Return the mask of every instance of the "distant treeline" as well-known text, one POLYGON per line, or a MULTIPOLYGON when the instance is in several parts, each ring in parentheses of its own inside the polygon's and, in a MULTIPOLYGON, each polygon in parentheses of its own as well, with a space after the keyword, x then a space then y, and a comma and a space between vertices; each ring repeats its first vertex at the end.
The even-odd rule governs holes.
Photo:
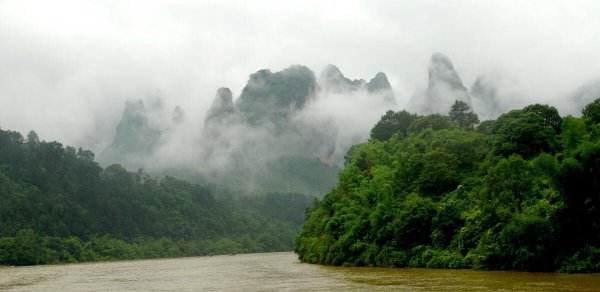
POLYGON ((332 265, 401 267, 504 269, 533 271, 600 272, 600 98, 584 108, 582 117, 561 117, 554 107, 537 104, 503 114, 497 120, 480 122, 465 102, 456 102, 448 115, 419 116, 403 111, 386 113, 372 130, 370 142, 354 146, 347 154, 345 168, 340 175, 337 187, 308 211, 306 223, 296 241, 295 250, 302 261, 332 265))
POLYGON ((24 137, 17 132, 0 130, 0 264, 20 265, 103 260, 203 255, 213 253, 229 253, 283 251, 293 249, 293 240, 304 219, 304 209, 314 198, 300 194, 274 193, 254 195, 228 193, 216 194, 214 189, 168 177, 160 179, 152 177, 142 171, 130 172, 118 165, 112 165, 103 169, 94 160, 94 154, 87 150, 64 147, 60 143, 40 141, 34 131, 24 137))

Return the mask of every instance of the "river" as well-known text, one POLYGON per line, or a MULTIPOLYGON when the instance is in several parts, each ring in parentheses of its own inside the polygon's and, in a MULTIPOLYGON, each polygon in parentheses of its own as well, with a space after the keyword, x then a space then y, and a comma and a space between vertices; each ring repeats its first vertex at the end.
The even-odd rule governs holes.
POLYGON ((15 291, 218 291, 279 291, 283 290, 318 291, 378 290, 401 291, 595 291, 600 291, 600 274, 580 274, 572 275, 547 273, 495 272, 459 270, 401 269, 330 267, 300 263, 292 252, 277 253, 253 254, 145 260, 22 267, 8 267, 0 268, 0 290, 15 291))

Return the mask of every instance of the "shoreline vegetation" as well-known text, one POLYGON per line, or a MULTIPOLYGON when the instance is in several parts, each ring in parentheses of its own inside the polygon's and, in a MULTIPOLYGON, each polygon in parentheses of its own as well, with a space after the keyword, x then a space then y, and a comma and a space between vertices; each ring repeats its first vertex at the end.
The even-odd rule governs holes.
POLYGON ((479 121, 466 103, 457 101, 447 116, 439 115, 418 116, 404 111, 386 113, 372 130, 370 142, 353 146, 346 156, 345 169, 340 173, 338 184, 331 192, 308 209, 306 222, 296 240, 295 251, 302 262, 339 266, 407 267, 558 272, 573 273, 600 272, 600 98, 584 108, 582 117, 560 117, 557 110, 550 106, 537 104, 503 114, 494 121, 479 121))
POLYGON ((31 265, 76 263, 93 262, 131 260, 209 256, 269 252, 291 251, 291 247, 278 250, 249 249, 246 242, 235 241, 227 237, 218 240, 174 241, 168 238, 163 238, 156 240, 141 240, 130 242, 108 236, 93 236, 87 241, 83 241, 76 237, 61 238, 57 237, 39 237, 32 230, 28 229, 14 237, 4 237, 0 239, 0 249, 4 255, 3 261, 11 264, 4 267, 31 265), (27 245, 20 245, 25 240, 27 245))
POLYGON ((33 130, 24 138, 19 132, 0 130, 0 264, 17 265, 28 265, 109 260, 188 256, 292 250, 294 237, 302 225, 305 207, 313 201, 313 197, 297 193, 267 193, 253 194, 217 189, 213 186, 202 186, 170 177, 156 178, 140 170, 131 172, 116 164, 103 168, 96 163, 92 152, 63 145, 57 142, 40 141, 33 130))
POLYGON ((339 175, 338 185, 322 199, 295 193, 244 194, 190 183, 169 176, 155 178, 141 170, 131 172, 118 165, 101 168, 90 151, 39 140, 33 130, 25 138, 18 132, 0 131, 0 264, 25 265, 161 258, 294 250, 302 262, 340 266, 408 267, 559 272, 573 273, 600 272, 600 102, 599 98, 584 109, 582 117, 561 117, 554 107, 537 104, 503 114, 494 121, 479 121, 467 103, 457 101, 447 116, 437 114, 421 116, 403 111, 388 111, 372 129, 369 142, 353 146, 345 156, 345 168, 339 175))

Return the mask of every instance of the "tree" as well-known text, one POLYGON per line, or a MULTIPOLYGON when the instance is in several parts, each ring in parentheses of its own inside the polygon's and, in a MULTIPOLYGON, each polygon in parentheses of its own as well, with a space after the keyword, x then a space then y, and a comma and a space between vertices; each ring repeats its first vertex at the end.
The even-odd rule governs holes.
POLYGON ((93 152, 89 150, 83 150, 80 146, 77 151, 77 158, 88 161, 93 161, 95 156, 93 152))
POLYGON ((395 112, 389 109, 381 118, 379 122, 372 128, 370 135, 370 141, 376 140, 383 141, 389 140, 390 137, 396 133, 399 133, 400 137, 404 137, 407 135, 408 129, 411 123, 417 118, 416 114, 413 114, 403 110, 399 112, 395 112))
POLYGON ((449 119, 450 121, 458 123, 459 126, 464 129, 473 129, 475 124, 479 123, 479 118, 472 110, 469 104, 463 101, 457 100, 452 106, 449 112, 449 119))
POLYGON ((569 154, 576 150, 578 146, 589 139, 589 135, 586 130, 585 123, 582 119, 578 119, 570 116, 563 119, 561 129, 561 135, 560 139, 561 145, 565 151, 569 154))
MULTIPOLYGON (((541 152, 545 152, 550 153, 556 150, 557 140, 557 133, 554 127, 555 118, 550 118, 536 111, 522 109, 524 110, 514 110, 500 116, 494 123, 493 128, 495 153, 499 155, 506 156, 513 154, 518 154, 524 157, 529 158, 534 156, 541 152)), ((551 110, 549 116, 553 115, 551 110)))
POLYGON ((41 263, 45 260, 45 251, 41 245, 41 240, 37 234, 31 229, 20 230, 15 238, 14 242, 15 246, 13 258, 14 262, 19 265, 33 265, 41 263))
POLYGON ((583 117, 584 117, 589 121, 593 123, 600 123, 600 98, 598 98, 591 103, 586 106, 582 111, 583 117))
POLYGON ((486 120, 481 122, 476 126, 475 130, 480 133, 487 134, 488 134, 492 133, 492 129, 494 122, 493 120, 486 120))
MULTIPOLYGON (((502 115, 495 121, 482 122, 474 132, 466 124, 448 129, 448 118, 438 115, 417 117, 409 128, 410 135, 401 139, 373 141, 355 146, 346 157, 346 168, 340 173, 337 187, 307 211, 306 222, 295 243, 300 261, 338 265, 449 268, 510 269, 532 271, 600 272, 600 189, 600 143, 594 135, 600 125, 586 126, 591 114, 583 118, 561 118, 555 108, 545 105, 532 105, 502 115)), ((459 124, 461 114, 469 111, 465 104, 457 103, 450 115, 459 124)))
POLYGON ((447 117, 437 114, 431 114, 433 115, 422 116, 415 119, 411 124, 408 129, 408 133, 416 133, 420 132, 425 129, 430 128, 435 131, 435 130, 439 130, 446 129, 450 127, 450 123, 447 117))
POLYGON ((30 147, 34 147, 40 144, 39 138, 37 133, 36 132, 32 130, 27 135, 27 142, 30 147))
POLYGON ((562 120, 556 108, 550 106, 548 105, 534 104, 525 107, 521 110, 526 113, 531 113, 536 115, 540 117, 543 121, 543 126, 546 127, 550 126, 558 135, 560 132, 562 120))
POLYGON ((214 197, 215 188, 186 182, 167 176, 157 181, 142 171, 132 172, 116 164, 103 169, 93 160, 94 154, 90 151, 63 145, 57 142, 40 141, 33 131, 26 140, 18 133, 0 130, 0 264, 23 265, 100 260, 176 256, 195 256, 212 252, 259 252, 291 250, 293 240, 304 219, 304 207, 308 205, 313 197, 299 194, 269 194, 265 195, 237 194, 223 190, 218 200, 214 197))

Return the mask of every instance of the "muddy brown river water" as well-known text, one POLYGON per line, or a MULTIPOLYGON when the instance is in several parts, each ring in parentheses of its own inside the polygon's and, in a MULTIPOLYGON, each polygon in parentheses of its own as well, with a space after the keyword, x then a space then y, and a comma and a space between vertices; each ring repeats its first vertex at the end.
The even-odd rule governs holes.
POLYGON ((460 270, 400 269, 327 267, 300 263, 292 252, 279 253, 232 255, 219 256, 92 263, 22 267, 8 267, 0 268, 0 290, 15 291, 283 291, 464 291, 600 291, 600 274, 578 274, 574 275, 546 273, 496 272, 460 270))

